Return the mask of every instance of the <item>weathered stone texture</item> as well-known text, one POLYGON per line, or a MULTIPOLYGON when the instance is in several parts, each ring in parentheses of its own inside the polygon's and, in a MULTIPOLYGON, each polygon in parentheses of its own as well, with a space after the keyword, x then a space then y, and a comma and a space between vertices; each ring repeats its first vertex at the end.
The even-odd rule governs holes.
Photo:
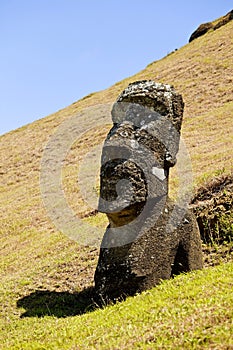
POLYGON ((183 114, 183 103, 182 98, 171 86, 148 81, 139 81, 129 85, 118 98, 112 109, 113 126, 107 137, 103 148, 102 157, 99 210, 106 213, 109 220, 109 225, 103 239, 97 268, 95 274, 95 284, 97 293, 103 298, 114 298, 124 294, 129 295, 155 286, 162 279, 168 279, 174 274, 202 267, 202 258, 200 237, 196 222, 190 212, 174 205, 168 198, 168 184, 169 168, 176 163, 176 156, 179 146, 180 131, 183 114))

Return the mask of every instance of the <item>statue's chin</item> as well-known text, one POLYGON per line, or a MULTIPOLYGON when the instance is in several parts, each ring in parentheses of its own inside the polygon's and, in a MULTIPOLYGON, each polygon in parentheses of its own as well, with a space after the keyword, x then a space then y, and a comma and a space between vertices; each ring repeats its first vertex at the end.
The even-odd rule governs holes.
POLYGON ((133 221, 137 219, 137 222, 140 226, 140 222, 142 225, 147 218, 147 216, 156 215, 156 217, 159 217, 163 210, 164 205, 166 201, 166 195, 162 195, 150 201, 146 202, 142 202, 136 203, 117 212, 106 213, 107 216, 110 224, 110 227, 114 228, 123 226, 133 222, 133 221), (149 205, 147 204, 150 203, 149 205), (141 213, 141 218, 140 216, 141 213))
POLYGON ((134 220, 139 216, 143 209, 145 204, 145 202, 141 202, 137 203, 127 207, 122 210, 117 212, 107 213, 107 218, 108 216, 109 222, 111 227, 118 227, 123 226, 128 224, 134 220))

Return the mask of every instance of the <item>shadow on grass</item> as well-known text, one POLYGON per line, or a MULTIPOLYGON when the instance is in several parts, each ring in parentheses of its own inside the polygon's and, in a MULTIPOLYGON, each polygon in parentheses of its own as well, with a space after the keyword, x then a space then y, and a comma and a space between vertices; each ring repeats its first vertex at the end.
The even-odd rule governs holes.
POLYGON ((22 298, 17 301, 17 307, 22 308, 26 310, 21 316, 21 318, 28 317, 42 317, 46 316, 65 317, 73 316, 77 315, 81 315, 87 312, 93 311, 98 308, 98 305, 95 303, 94 298, 95 295, 93 287, 89 287, 78 293, 62 292, 50 291, 44 290, 46 291, 37 290, 29 295, 22 298))

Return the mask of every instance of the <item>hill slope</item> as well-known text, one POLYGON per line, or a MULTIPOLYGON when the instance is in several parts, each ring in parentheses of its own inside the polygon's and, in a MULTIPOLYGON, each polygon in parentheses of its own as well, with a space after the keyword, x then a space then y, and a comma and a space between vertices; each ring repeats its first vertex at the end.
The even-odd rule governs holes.
MULTIPOLYGON (((27 327, 32 333, 31 322, 36 323, 37 334, 45 334, 48 340, 51 333, 43 330, 52 322, 53 326, 56 321, 46 318, 42 321, 37 319, 19 320, 22 310, 16 307, 16 302, 38 290, 57 293, 72 293, 92 285, 94 270, 97 262, 98 248, 80 246, 59 232, 48 218, 41 199, 39 183, 40 177, 40 163, 44 148, 57 127, 66 119, 88 107, 100 104, 112 103, 121 91, 133 80, 148 79, 171 84, 183 95, 185 103, 185 111, 182 134, 190 154, 192 162, 194 179, 196 187, 217 175, 228 174, 232 171, 233 97, 233 66, 232 62, 233 30, 233 20, 226 25, 195 40, 161 60, 149 64, 145 69, 131 77, 119 82, 108 89, 90 95, 60 111, 34 123, 2 136, 0 140, 1 150, 0 173, 1 178, 0 197, 2 206, 0 232, 1 259, 0 263, 1 283, 0 287, 2 312, 1 326, 6 328, 3 334, 5 339, 1 343, 5 349, 14 343, 16 348, 21 348, 22 341, 26 339, 27 327), (19 329, 20 339, 13 342, 6 339, 10 328, 19 329)), ((99 216, 89 216, 93 210, 83 200, 76 183, 79 164, 89 149, 103 141, 110 126, 99 129, 93 125, 92 131, 88 132, 73 145, 66 159, 63 171, 64 188, 68 202, 77 214, 95 225, 105 226, 107 220, 99 216)), ((46 299, 38 297, 38 302, 46 303, 46 299)), ((229 265, 227 275, 232 269, 232 265, 229 265)), ((224 322, 224 317, 219 323, 219 328, 224 322)), ((213 272, 211 279, 215 279, 215 272, 213 272)), ((74 316, 71 322, 78 322, 74 316)), ((230 289, 229 280, 226 286, 230 289)), ((143 329, 139 324, 140 333, 143 329)), ((59 327, 65 327, 62 322, 59 327)), ((103 329, 101 334, 107 334, 103 329)), ((72 337, 68 331, 67 337, 72 337)), ((33 347, 38 348, 38 344, 33 347)))

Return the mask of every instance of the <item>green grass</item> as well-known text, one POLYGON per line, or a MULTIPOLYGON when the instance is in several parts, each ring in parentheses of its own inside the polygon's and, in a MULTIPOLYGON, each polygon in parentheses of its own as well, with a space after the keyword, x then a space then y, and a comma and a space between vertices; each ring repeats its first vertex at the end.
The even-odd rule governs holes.
MULTIPOLYGON (((77 316, 63 317, 56 317, 56 305, 50 300, 46 306, 44 297, 40 299, 40 305, 32 302, 27 304, 28 308, 34 308, 34 316, 19 319, 13 315, 7 317, 1 322, 2 330, 0 337, 1 349, 93 349, 231 349, 233 328, 233 295, 232 291, 233 285, 233 262, 213 268, 178 276, 173 280, 163 282, 157 287, 134 297, 128 298, 125 302, 92 311, 77 316), (42 317, 35 316, 36 312, 42 317)), ((68 296, 58 297, 57 295, 57 304, 69 306, 68 296)), ((21 312, 26 311, 21 307, 21 312)))

